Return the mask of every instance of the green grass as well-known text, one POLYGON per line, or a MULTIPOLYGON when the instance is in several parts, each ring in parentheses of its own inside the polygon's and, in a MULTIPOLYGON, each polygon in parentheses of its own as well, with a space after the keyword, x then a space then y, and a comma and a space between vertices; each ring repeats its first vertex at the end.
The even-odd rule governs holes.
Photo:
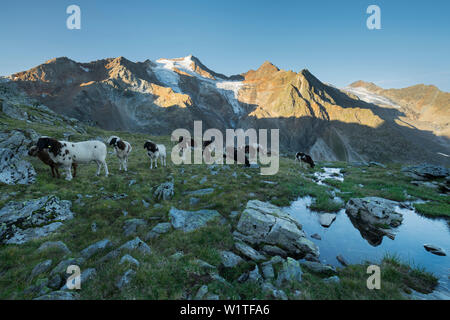
POLYGON ((345 300, 382 300, 393 299, 395 300, 406 299, 404 293, 411 293, 411 289, 424 293, 430 293, 437 284, 437 278, 421 269, 411 267, 399 261, 398 258, 387 256, 380 262, 380 280, 381 288, 371 290, 367 288, 367 278, 371 275, 367 273, 367 267, 372 264, 368 262, 356 265, 352 265, 338 270, 338 275, 340 279, 340 283, 324 283, 322 277, 311 273, 305 274, 302 282, 296 286, 303 293, 301 299, 345 300))
MULTIPOLYGON (((37 171, 37 182, 28 186, 0 186, 2 194, 17 194, 0 201, 0 207, 12 200, 34 199, 50 194, 72 201, 72 211, 76 213, 75 219, 66 222, 56 233, 45 239, 38 240, 22 245, 0 245, 0 299, 24 299, 32 297, 23 294, 23 290, 40 279, 29 280, 29 275, 34 266, 46 259, 53 259, 52 268, 64 258, 60 252, 39 252, 35 251, 43 242, 60 240, 67 244, 72 252, 70 256, 77 257, 82 249, 95 242, 107 238, 117 247, 136 236, 124 237, 123 232, 124 221, 131 218, 140 218, 148 221, 148 226, 136 234, 143 239, 146 233, 157 223, 168 221, 168 213, 171 207, 188 210, 196 210, 204 208, 216 209, 226 221, 213 221, 206 227, 187 234, 175 230, 147 242, 153 254, 145 256, 134 251, 130 254, 141 262, 131 286, 122 292, 115 288, 116 281, 130 266, 118 264, 119 258, 105 264, 99 263, 102 252, 88 260, 82 268, 94 267, 97 271, 97 277, 85 285, 81 292, 81 299, 181 299, 194 294, 201 285, 208 284, 210 292, 219 294, 221 298, 239 299, 269 298, 262 293, 258 285, 249 283, 239 283, 235 280, 243 272, 254 268, 254 262, 245 263, 234 269, 225 270, 220 267, 219 250, 231 250, 233 246, 232 232, 236 221, 228 218, 231 211, 242 212, 248 200, 257 199, 270 202, 279 206, 286 206, 298 197, 307 195, 315 197, 310 209, 327 212, 337 211, 344 206, 334 201, 331 193, 333 185, 341 190, 337 195, 346 200, 352 197, 378 196, 403 202, 408 195, 432 201, 425 204, 416 204, 417 210, 423 214, 435 216, 450 212, 448 196, 439 196, 436 192, 411 185, 409 179, 401 174, 398 165, 389 165, 387 170, 374 167, 356 168, 343 163, 319 163, 315 170, 302 170, 292 159, 280 158, 280 172, 273 176, 261 176, 258 169, 247 169, 234 165, 220 167, 218 175, 213 175, 206 165, 173 165, 170 160, 170 149, 174 144, 166 137, 124 132, 110 132, 86 126, 86 134, 76 133, 73 138, 78 141, 117 134, 132 144, 133 150, 130 156, 128 173, 119 172, 117 158, 109 154, 107 160, 111 175, 95 177, 96 165, 80 165, 77 176, 71 182, 51 177, 50 169, 35 158, 28 159, 37 171), (165 144, 169 153, 167 162, 168 166, 150 170, 148 158, 143 149, 143 143, 148 139, 165 144), (312 180, 314 172, 326 165, 344 168, 345 181, 327 180, 328 185, 319 186, 312 180), (169 180, 172 175, 176 192, 172 200, 159 202, 161 206, 156 208, 152 193, 159 184, 169 180), (201 259, 216 267, 218 272, 229 282, 229 286, 217 280, 212 281, 210 275, 194 263, 194 259, 201 259), (199 197, 199 202, 192 206, 184 192, 211 187, 215 189, 214 194, 199 197), (119 200, 106 200, 109 195, 127 193, 127 198, 119 200), (184 257, 177 261, 169 257, 177 251, 183 251, 184 257), (93 221, 97 226, 97 232, 90 231, 93 221), (77 200, 78 194, 84 195, 80 204, 77 200), (204 176, 208 180, 203 184, 198 183, 204 176), (134 185, 128 187, 130 180, 137 180, 134 185), (142 199, 149 203, 148 207, 143 206, 142 199), (272 180, 276 185, 264 183, 272 180)), ((367 276, 364 264, 353 266, 340 270, 341 284, 324 284, 319 276, 305 272, 303 282, 296 285, 303 292, 302 299, 389 299, 402 298, 401 291, 419 278, 426 284, 433 282, 422 270, 407 271, 406 267, 397 266, 394 262, 387 260, 383 262, 383 270, 389 277, 383 281, 382 290, 368 292, 365 283, 367 276)), ((40 134, 62 139, 64 132, 73 132, 72 123, 63 121, 50 125, 13 120, 0 115, 0 129, 27 128, 36 130, 40 134)), ((27 112, 39 118, 41 111, 30 108, 27 112)), ((287 294, 292 297, 293 288, 287 288, 287 294)), ((48 272, 39 278, 48 277, 48 272)))

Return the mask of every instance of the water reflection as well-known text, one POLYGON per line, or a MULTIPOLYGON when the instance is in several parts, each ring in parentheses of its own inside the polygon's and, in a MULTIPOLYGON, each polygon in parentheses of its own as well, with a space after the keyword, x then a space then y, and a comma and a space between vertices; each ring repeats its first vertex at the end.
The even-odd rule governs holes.
POLYGON ((339 266, 336 256, 341 253, 350 263, 361 263, 365 261, 378 262, 386 253, 398 255, 401 260, 412 265, 423 267, 428 271, 433 273, 440 278, 440 285, 441 295, 450 297, 450 282, 449 278, 450 272, 450 256, 436 256, 426 251, 423 246, 427 242, 443 248, 448 254, 450 250, 450 235, 448 223, 445 219, 430 219, 417 214, 413 209, 403 208, 397 208, 403 215, 403 221, 401 225, 393 230, 395 237, 388 237, 383 241, 383 235, 375 233, 360 223, 356 223, 350 219, 343 209, 338 212, 336 219, 329 228, 324 228, 319 224, 319 214, 308 209, 313 200, 311 197, 300 198, 284 209, 302 224, 305 231, 309 236, 317 232, 323 240, 311 239, 320 249, 320 260, 324 263, 339 266))

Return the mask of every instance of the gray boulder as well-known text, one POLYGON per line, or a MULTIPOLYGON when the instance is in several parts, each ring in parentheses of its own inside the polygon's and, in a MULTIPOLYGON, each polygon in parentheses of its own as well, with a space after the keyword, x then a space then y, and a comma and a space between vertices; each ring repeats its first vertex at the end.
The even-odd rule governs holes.
POLYGON ((266 202, 262 202, 258 200, 252 200, 247 203, 246 208, 241 215, 234 236, 252 244, 274 245, 284 250, 290 256, 302 258, 308 253, 319 257, 319 249, 312 241, 306 238, 306 234, 303 232, 301 224, 296 221, 286 213, 276 206, 266 202))
POLYGON ((38 199, 21 202, 16 202, 12 201, 6 204, 0 211, 0 243, 11 244, 22 244, 32 240, 38 239, 47 236, 55 231, 62 226, 62 221, 73 219, 74 213, 70 210, 72 202, 65 200, 61 200, 55 196, 46 196, 38 199))
POLYGON ((169 215, 173 228, 181 230, 185 232, 190 232, 202 227, 208 222, 212 220, 222 216, 215 210, 208 210, 190 211, 180 210, 172 207, 169 212, 169 215))
POLYGON ((375 246, 381 244, 383 236, 387 236, 392 239, 394 239, 395 235, 390 228, 398 227, 403 222, 403 217, 401 213, 396 210, 400 205, 398 202, 377 197, 367 197, 365 198, 353 198, 348 201, 346 205, 346 212, 354 226, 360 230, 362 236, 372 245, 375 246))
POLYGON ((27 130, 15 130, 4 132, 0 132, 0 182, 11 185, 16 184, 30 184, 35 182, 36 177, 36 173, 32 165, 27 161, 22 158, 27 155, 27 153, 29 148, 38 135, 34 130, 29 129, 27 130))
POLYGON ((36 172, 32 165, 28 162, 20 158, 20 156, 10 149, 0 148, 0 182, 10 185, 18 184, 25 185, 31 184, 35 182, 36 178, 36 172))
POLYGON ((400 170, 405 173, 411 173, 415 175, 420 176, 427 179, 433 179, 446 177, 450 175, 450 173, 449 169, 442 166, 435 165, 429 164, 421 164, 421 165, 405 167, 400 170))
POLYGON ((365 198, 353 198, 349 200, 346 206, 346 212, 354 217, 359 217, 364 220, 368 223, 372 224, 386 224, 392 227, 396 227, 400 225, 403 219, 402 214, 395 211, 399 204, 398 202, 377 197, 367 197, 365 198))

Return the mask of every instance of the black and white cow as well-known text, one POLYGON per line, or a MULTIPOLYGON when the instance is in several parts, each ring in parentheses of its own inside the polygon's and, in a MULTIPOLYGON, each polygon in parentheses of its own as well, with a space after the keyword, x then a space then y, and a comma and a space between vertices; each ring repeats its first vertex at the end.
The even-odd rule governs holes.
POLYGON ((301 152, 297 152, 295 158, 296 161, 299 161, 303 168, 303 164, 307 164, 311 167, 309 168, 314 168, 315 166, 315 164, 311 156, 301 152))
POLYGON ((151 164, 150 169, 154 168, 153 167, 153 160, 155 160, 155 168, 157 168, 157 163, 158 157, 160 160, 162 165, 166 166, 166 149, 164 145, 160 144, 156 144, 153 142, 149 140, 147 140, 144 145, 144 147, 147 151, 147 153, 150 158, 151 164))
POLYGON ((119 160, 119 170, 121 171, 123 166, 124 171, 127 171, 128 156, 132 150, 131 144, 128 142, 121 139, 117 136, 112 136, 108 138, 107 143, 112 146, 114 147, 115 153, 119 160))
POLYGON ((101 167, 103 165, 105 172, 105 177, 109 174, 107 165, 106 163, 107 149, 106 145, 102 142, 94 140, 90 141, 76 142, 61 141, 48 137, 42 137, 38 139, 37 146, 39 151, 43 150, 47 151, 52 161, 61 166, 66 170, 66 180, 72 180, 72 175, 71 168, 73 163, 79 164, 80 163, 88 163, 92 161, 96 162, 98 167, 96 175, 100 175, 101 167))

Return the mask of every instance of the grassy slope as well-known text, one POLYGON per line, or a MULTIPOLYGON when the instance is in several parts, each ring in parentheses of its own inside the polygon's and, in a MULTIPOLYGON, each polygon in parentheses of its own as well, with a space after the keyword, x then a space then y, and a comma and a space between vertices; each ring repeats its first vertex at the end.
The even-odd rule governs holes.
MULTIPOLYGON (((232 210, 242 211, 248 200, 256 198, 279 205, 286 205, 297 196, 309 194, 315 197, 314 210, 336 211, 341 207, 330 199, 329 187, 319 186, 310 180, 311 171, 302 174, 291 159, 282 158, 280 162, 280 173, 274 176, 259 176, 259 170, 232 166, 212 176, 206 165, 175 166, 169 160, 167 167, 150 170, 148 158, 143 149, 143 142, 149 138, 168 146, 172 145, 168 137, 158 137, 122 132, 113 132, 132 144, 134 149, 130 157, 128 173, 119 172, 117 159, 110 154, 107 159, 111 174, 108 178, 95 176, 96 165, 80 165, 78 175, 72 182, 52 178, 49 169, 37 159, 30 159, 38 174, 36 183, 29 186, 0 186, 2 193, 18 192, 15 196, 0 202, 0 208, 8 201, 38 198, 45 195, 54 194, 73 203, 72 209, 76 214, 75 219, 65 222, 59 232, 47 238, 22 245, 0 245, 0 299, 30 298, 21 292, 31 284, 28 278, 33 266, 46 259, 53 259, 53 268, 63 257, 58 252, 37 253, 36 249, 44 242, 50 240, 61 240, 67 244, 75 258, 86 246, 105 238, 110 239, 116 247, 133 237, 124 238, 122 229, 125 220, 132 218, 143 218, 149 223, 148 227, 138 232, 141 239, 148 230, 159 222, 168 220, 168 211, 172 205, 180 209, 194 210, 202 208, 217 209, 226 219, 232 210), (162 207, 154 208, 151 189, 168 180, 170 175, 174 176, 175 196, 171 201, 161 202, 162 207), (189 206, 189 197, 182 192, 214 186, 215 191, 212 195, 201 197, 196 206, 189 206), (104 197, 125 192, 129 197, 119 200, 105 200, 104 197), (94 196, 82 199, 83 205, 75 203, 78 194, 94 196), (91 225, 94 221, 97 225, 97 232, 91 232, 91 225), (276 186, 264 183, 264 179, 277 182, 276 186), (208 179, 202 186, 198 183, 205 175, 208 179), (149 201, 150 205, 147 209, 141 200, 149 201), (132 187, 127 186, 132 179, 137 181, 132 187), (232 172, 237 172, 237 179, 231 176, 232 172), (184 166, 184 174, 179 173, 184 166)), ((211 279, 192 259, 199 258, 219 268, 220 260, 218 250, 232 248, 233 242, 230 226, 225 227, 217 222, 212 222, 207 227, 189 234, 173 231, 157 239, 148 242, 153 251, 151 256, 143 256, 135 252, 131 254, 141 262, 135 279, 127 290, 120 291, 113 285, 129 266, 119 264, 117 259, 105 264, 97 263, 102 253, 89 259, 81 268, 96 267, 98 276, 81 289, 81 298, 110 299, 122 298, 155 299, 176 299, 185 297, 185 293, 194 293, 200 285, 208 283, 210 292, 214 291, 222 298, 243 299, 266 298, 257 284, 240 284, 235 280, 241 272, 252 267, 252 262, 243 264, 236 269, 220 272, 233 285, 229 287, 211 279), (176 261, 169 256, 181 250, 186 256, 176 261)), ((384 282, 381 290, 368 290, 365 285, 366 278, 365 265, 353 266, 339 270, 341 284, 324 284, 317 275, 306 273, 303 282, 298 285, 304 299, 368 299, 403 298, 400 292, 405 282, 399 267, 385 262, 381 268, 393 276, 384 282)), ((401 190, 406 189, 408 193, 430 199, 440 204, 443 200, 438 196, 410 185, 394 166, 388 170, 367 167, 364 174, 360 168, 348 168, 345 182, 336 184, 344 193, 340 195, 346 199, 352 196, 377 195, 396 200, 404 200, 401 190), (365 184, 364 188, 357 188, 358 183, 365 184)), ((1 118, 2 128, 31 128, 43 135, 53 136, 61 139, 64 128, 24 122, 1 118)), ((86 135, 76 134, 76 140, 83 140, 99 136, 106 137, 114 133, 89 127, 86 135)), ((419 271, 414 274, 419 278, 428 278, 427 274, 419 271)), ((286 288, 286 292, 292 297, 293 288, 286 288)), ((231 226, 236 222, 228 219, 231 226)), ((346 164, 335 164, 346 168, 346 164)))

